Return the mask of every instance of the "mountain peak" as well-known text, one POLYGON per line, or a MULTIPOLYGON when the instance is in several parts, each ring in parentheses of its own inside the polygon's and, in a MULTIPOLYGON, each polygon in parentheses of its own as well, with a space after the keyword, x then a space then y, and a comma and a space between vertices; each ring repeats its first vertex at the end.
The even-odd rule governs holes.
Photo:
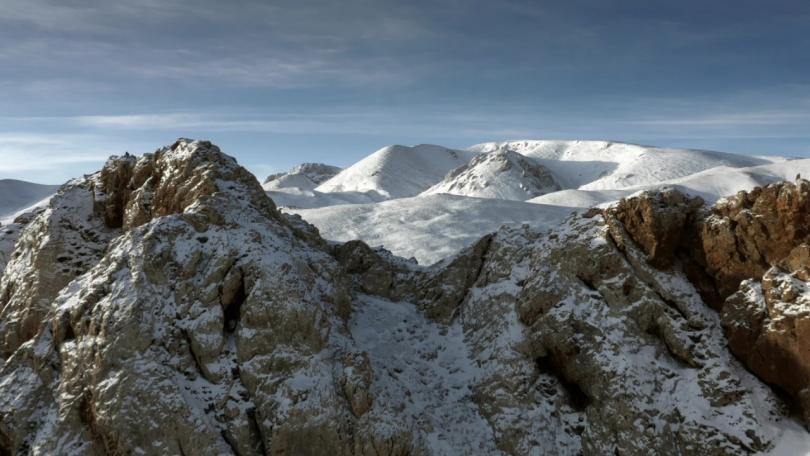
POLYGON ((271 175, 266 178, 263 184, 263 188, 268 191, 286 188, 295 188, 301 190, 311 190, 335 176, 342 170, 341 168, 321 163, 303 163, 295 166, 286 172, 276 173, 271 175))
POLYGON ((208 141, 181 138, 172 145, 139 157, 128 155, 111 157, 99 173, 91 178, 96 210, 104 215, 105 222, 112 228, 130 228, 141 225, 156 217, 181 212, 201 200, 223 192, 238 192, 240 196, 272 213, 275 209, 274 204, 264 193, 253 175, 239 165, 234 158, 222 152, 219 148, 208 141))
POLYGON ((443 193, 476 197, 523 201, 548 193, 560 190, 560 186, 547 168, 513 151, 505 149, 499 149, 492 152, 477 155, 467 164, 453 170, 440 182, 428 189, 423 194, 443 193))

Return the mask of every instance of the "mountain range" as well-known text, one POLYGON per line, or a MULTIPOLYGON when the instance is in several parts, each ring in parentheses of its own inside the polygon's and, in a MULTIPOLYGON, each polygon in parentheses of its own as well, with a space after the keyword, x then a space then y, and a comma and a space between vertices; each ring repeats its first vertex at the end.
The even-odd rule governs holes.
POLYGON ((263 184, 211 142, 182 139, 149 155, 111 157, 100 171, 68 182, 43 201, 42 195, 17 198, 2 215, 0 250, 0 454, 279 454, 410 455, 799 454, 810 450, 810 357, 810 181, 810 160, 748 156, 591 141, 517 141, 481 144, 461 151, 437 146, 389 146, 342 170, 311 163, 272 177, 263 184))

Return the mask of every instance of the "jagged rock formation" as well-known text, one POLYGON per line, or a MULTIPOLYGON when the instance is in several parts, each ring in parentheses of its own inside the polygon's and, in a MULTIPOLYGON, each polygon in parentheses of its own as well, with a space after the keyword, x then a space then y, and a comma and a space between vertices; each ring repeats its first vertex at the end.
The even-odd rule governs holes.
POLYGON ((453 170, 441 181, 424 192, 424 194, 443 193, 488 198, 494 198, 524 201, 548 193, 562 189, 548 169, 530 159, 510 150, 496 150, 496 151, 475 156, 470 162, 453 170))
MULTIPOLYGON (((683 267, 695 244, 660 222, 702 226, 697 203, 674 194, 622 203, 618 209, 574 217, 550 233, 505 228, 478 241, 457 255, 427 269, 359 242, 328 244, 302 219, 280 214, 254 178, 209 142, 182 140, 145 157, 113 157, 100 172, 62 187, 47 209, 22 225, 0 285, 0 454, 334 454, 347 455, 464 454, 737 454, 768 450, 776 440, 783 404, 770 389, 743 368, 728 351, 719 315, 706 305, 683 267)), ((789 270, 808 256, 797 249, 788 260, 789 270)), ((792 295, 781 292, 779 302, 789 302, 792 295)), ((802 339, 784 341, 801 348, 802 339)))
POLYGON ((717 278, 719 292, 724 297, 736 291, 742 280, 754 277, 761 277, 770 266, 787 257, 793 248, 802 243, 810 242, 810 184, 803 179, 793 183, 787 182, 754 189, 750 192, 741 192, 717 203, 704 224, 702 236, 708 272, 717 278))
POLYGON ((784 182, 743 192, 720 201, 709 212, 699 211, 699 205, 676 193, 648 194, 622 201, 607 212, 617 217, 631 233, 631 238, 644 249, 650 262, 659 266, 669 266, 675 259, 675 251, 680 252, 680 264, 703 294, 705 301, 722 311, 722 322, 732 351, 762 380, 787 392, 810 424, 810 356, 807 352, 810 335, 810 296, 807 282, 810 276, 810 183, 800 179, 794 183, 784 182))

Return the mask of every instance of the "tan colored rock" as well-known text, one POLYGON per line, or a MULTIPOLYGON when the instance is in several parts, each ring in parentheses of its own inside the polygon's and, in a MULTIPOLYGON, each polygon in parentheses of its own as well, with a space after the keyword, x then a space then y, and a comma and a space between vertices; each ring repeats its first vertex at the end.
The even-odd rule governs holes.
POLYGON ((731 350, 758 376, 767 383, 778 386, 796 399, 803 411, 806 423, 810 423, 810 403, 807 399, 810 391, 810 307, 810 286, 796 275, 804 275, 804 271, 792 274, 776 267, 767 271, 760 283, 753 280, 744 281, 737 292, 728 298, 723 309, 722 318, 731 350))
POLYGON ((741 192, 734 196, 721 201, 712 209, 712 215, 703 222, 701 237, 706 261, 707 272, 714 277, 721 297, 728 296, 736 291, 741 281, 753 278, 760 278, 769 268, 788 256, 798 244, 810 242, 810 182, 801 179, 794 182, 782 182, 755 189, 750 192, 741 192))
POLYGON ((683 237, 688 234, 690 225, 693 221, 697 209, 703 206, 703 201, 698 197, 690 198, 675 190, 665 190, 660 192, 646 192, 641 195, 623 199, 618 203, 610 207, 606 212, 619 220, 632 239, 646 252, 648 261, 656 267, 664 268, 670 266, 675 259, 675 252, 683 243, 683 237))

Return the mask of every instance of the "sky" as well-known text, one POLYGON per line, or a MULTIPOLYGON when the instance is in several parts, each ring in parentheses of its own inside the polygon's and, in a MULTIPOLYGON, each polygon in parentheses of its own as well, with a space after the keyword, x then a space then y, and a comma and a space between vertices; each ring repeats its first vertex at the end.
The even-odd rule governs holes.
POLYGON ((54 184, 97 169, 111 154, 150 152, 181 137, 209 139, 260 177, 306 161, 347 166, 385 145, 431 143, 460 148, 484 141, 515 139, 603 139, 673 147, 698 148, 750 154, 810 156, 810 3, 804 0, 734 1, 589 0, 544 1, 500 0, 344 0, 340 1, 180 0, 0 0, 0 177, 54 184))

